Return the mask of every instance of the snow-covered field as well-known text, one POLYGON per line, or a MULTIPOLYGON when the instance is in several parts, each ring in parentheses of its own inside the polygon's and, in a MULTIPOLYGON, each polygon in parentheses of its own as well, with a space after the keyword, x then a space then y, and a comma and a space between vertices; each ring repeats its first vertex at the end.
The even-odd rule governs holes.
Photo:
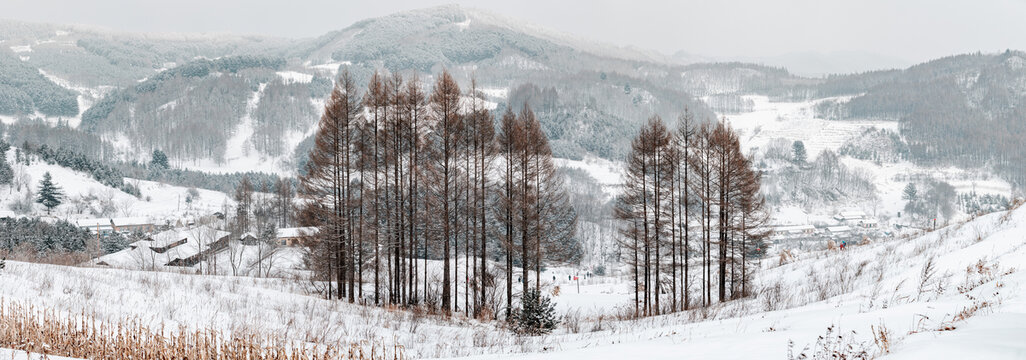
MULTIPOLYGON (((744 96, 755 104, 752 111, 739 114, 718 114, 740 133, 742 147, 747 151, 754 149, 764 149, 774 140, 803 141, 809 161, 813 161, 824 149, 836 153, 845 142, 858 136, 868 129, 883 129, 898 133, 898 121, 867 120, 829 120, 817 118, 815 112, 816 105, 824 101, 846 101, 847 97, 824 98, 800 102, 772 102, 767 96, 744 96)), ((906 201, 901 198, 903 188, 913 179, 932 179, 949 183, 960 193, 990 194, 1013 198, 1013 189, 1010 183, 983 170, 969 170, 953 167, 936 167, 916 165, 908 161, 878 163, 841 156, 841 162, 852 170, 868 175, 876 188, 878 201, 874 203, 842 204, 842 208, 858 208, 873 216, 884 219, 896 217, 902 211, 906 201)), ((806 223, 831 216, 836 209, 809 209, 797 215, 790 204, 783 204, 784 214, 774 215, 779 224, 806 223)))
POLYGON ((742 145, 746 150, 757 147, 765 147, 771 140, 779 138, 794 141, 800 140, 804 143, 811 160, 823 150, 829 149, 835 151, 847 140, 870 128, 884 129, 898 131, 898 121, 834 121, 816 118, 814 108, 819 102, 831 100, 845 100, 841 98, 820 99, 802 102, 772 102, 765 96, 744 96, 754 102, 753 111, 739 114, 719 114, 726 117, 731 126, 740 132, 742 145))
MULTIPOLYGON (((187 217, 200 217, 224 210, 224 206, 233 206, 234 202, 228 195, 216 191, 197 189, 199 195, 190 203, 186 202, 189 189, 145 180, 125 178, 126 183, 138 186, 142 195, 141 199, 98 182, 89 175, 56 165, 51 165, 41 161, 35 161, 29 166, 14 163, 15 149, 11 149, 6 156, 17 174, 23 174, 26 178, 27 189, 24 185, 20 192, 12 185, 4 185, 0 194, 0 207, 7 214, 10 204, 23 198, 28 188, 35 192, 43 175, 49 171, 55 184, 61 188, 65 196, 63 204, 55 208, 51 215, 58 218, 70 219, 94 217, 82 214, 101 207, 101 203, 107 203, 113 206, 113 212, 107 217, 122 217, 143 216, 155 220, 175 220, 187 217)), ((42 206, 35 203, 36 215, 44 214, 42 206)))
POLYGON ((833 121, 817 118, 814 109, 819 102, 830 100, 844 100, 838 98, 822 99, 800 102, 772 102, 765 96, 744 96, 755 104, 752 111, 739 114, 718 114, 722 117, 726 117, 731 126, 740 132, 743 148, 748 149, 765 146, 769 141, 778 138, 794 141, 804 141, 811 159, 821 151, 827 149, 835 151, 848 139, 871 127, 894 130, 898 127, 897 121, 833 121))
POLYGON ((608 160, 592 156, 588 156, 581 160, 575 160, 559 158, 553 160, 558 167, 578 169, 582 170, 589 174, 597 183, 602 186, 604 192, 608 195, 614 195, 618 193, 621 182, 622 170, 622 163, 608 160))
POLYGON ((73 358, 45 355, 33 353, 28 353, 23 351, 8 349, 0 348, 0 359, 9 360, 73 360, 73 358))
POLYGON ((560 312, 575 313, 552 334, 540 337, 515 337, 496 324, 456 317, 453 321, 414 313, 324 300, 309 293, 310 283, 305 281, 56 266, 11 262, 0 273, 0 297, 3 301, 29 303, 70 313, 85 313, 110 321, 135 318, 146 322, 238 333, 257 332, 305 342, 348 342, 364 340, 379 344, 402 344, 408 357, 548 358, 557 359, 598 358, 705 358, 728 359, 779 358, 822 350, 862 351, 885 358, 953 358, 1021 359, 1026 350, 1022 321, 1026 316, 1026 274, 1018 269, 1026 260, 1026 208, 995 213, 915 237, 892 238, 851 247, 847 250, 810 252, 782 264, 777 258, 763 259, 755 282, 756 296, 703 309, 636 320, 616 320, 633 298, 628 281, 615 277, 592 277, 582 281, 579 295, 575 283, 565 278, 582 273, 572 269, 553 268, 542 274, 550 294, 557 284, 560 294, 553 297, 560 312), (886 344, 873 340, 886 333, 886 344))

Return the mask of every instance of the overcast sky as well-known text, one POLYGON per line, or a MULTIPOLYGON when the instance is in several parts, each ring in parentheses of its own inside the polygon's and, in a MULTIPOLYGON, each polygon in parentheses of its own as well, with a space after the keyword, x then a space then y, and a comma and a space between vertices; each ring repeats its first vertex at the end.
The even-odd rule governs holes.
POLYGON ((632 45, 671 54, 680 49, 693 54, 719 58, 738 57, 765 57, 793 53, 817 52, 821 53, 859 51, 916 62, 956 53, 1026 48, 1026 0, 915 0, 901 1, 869 0, 741 0, 737 1, 605 0, 510 0, 502 1, 438 0, 162 0, 0 0, 0 17, 25 21, 97 25, 118 30, 157 32, 223 32, 291 37, 311 37, 345 27, 361 19, 386 15, 397 11, 454 3, 490 11, 589 39, 619 45, 632 45))

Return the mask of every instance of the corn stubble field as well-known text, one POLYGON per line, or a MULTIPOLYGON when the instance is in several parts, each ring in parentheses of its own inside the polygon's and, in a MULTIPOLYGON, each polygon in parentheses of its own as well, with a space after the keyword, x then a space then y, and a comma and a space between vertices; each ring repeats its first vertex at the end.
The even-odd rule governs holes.
POLYGON ((308 359, 312 360, 331 359, 403 359, 402 352, 398 347, 389 351, 372 345, 369 352, 364 350, 368 344, 353 344, 349 346, 300 346, 282 343, 277 339, 261 338, 255 335, 240 337, 226 337, 213 330, 202 330, 190 331, 183 327, 177 329, 151 328, 138 321, 129 321, 114 323, 99 322, 86 315, 65 316, 53 310, 42 310, 19 304, 3 303, 0 307, 0 346, 32 353, 89 359, 246 359, 289 360, 308 359))

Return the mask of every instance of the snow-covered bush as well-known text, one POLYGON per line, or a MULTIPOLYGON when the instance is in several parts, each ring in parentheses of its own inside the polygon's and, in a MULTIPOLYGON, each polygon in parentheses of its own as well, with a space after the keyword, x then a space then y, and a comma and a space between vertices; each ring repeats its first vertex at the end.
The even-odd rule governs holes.
POLYGON ((522 308, 514 311, 511 315, 509 320, 513 331, 517 334, 535 336, 550 333, 559 322, 556 318, 554 305, 549 297, 541 296, 540 292, 536 290, 529 290, 522 296, 522 308))

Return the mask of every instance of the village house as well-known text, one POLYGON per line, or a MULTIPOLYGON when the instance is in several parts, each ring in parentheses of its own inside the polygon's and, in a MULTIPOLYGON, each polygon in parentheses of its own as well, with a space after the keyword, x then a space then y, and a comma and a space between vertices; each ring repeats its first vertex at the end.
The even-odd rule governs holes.
POLYGON ((831 226, 826 228, 828 234, 834 237, 838 237, 847 236, 851 234, 852 228, 849 226, 841 225, 843 226, 831 226))
POLYGON ((230 233, 203 226, 184 229, 174 229, 161 232, 130 244, 128 248, 114 253, 102 256, 95 261, 96 265, 124 268, 147 269, 155 269, 164 266, 193 266, 209 256, 222 250, 227 247, 230 233))
POLYGON ((816 235, 816 228, 812 225, 806 224, 801 225, 792 225, 778 226, 772 229, 775 235, 779 235, 787 237, 799 237, 812 235, 816 235))
POLYGON ((319 228, 315 227, 295 227, 291 228, 279 228, 277 234, 277 239, 280 245, 285 246, 307 246, 311 244, 313 237, 319 233, 319 228))
POLYGON ((871 229, 878 228, 879 226, 879 221, 875 219, 869 218, 868 218, 857 221, 857 225, 862 228, 871 229))
POLYGON ((852 210, 848 211, 842 211, 835 215, 834 219, 841 223, 846 224, 856 224, 860 221, 865 220, 870 218, 862 211, 856 210, 852 210))

